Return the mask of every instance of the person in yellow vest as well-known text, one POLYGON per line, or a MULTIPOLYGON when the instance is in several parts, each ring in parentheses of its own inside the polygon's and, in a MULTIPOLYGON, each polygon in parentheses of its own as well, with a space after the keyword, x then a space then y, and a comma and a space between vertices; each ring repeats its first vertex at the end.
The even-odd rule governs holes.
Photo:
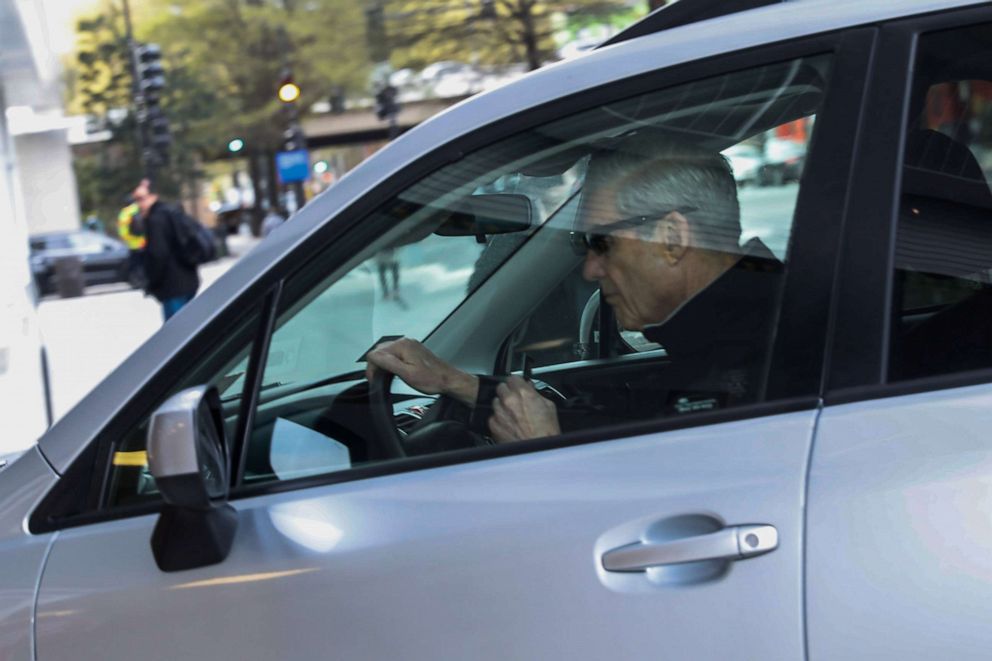
POLYGON ((117 222, 118 233, 129 249, 128 280, 133 288, 143 288, 145 280, 143 261, 146 244, 146 239, 142 226, 139 206, 135 201, 121 209, 118 215, 117 222))

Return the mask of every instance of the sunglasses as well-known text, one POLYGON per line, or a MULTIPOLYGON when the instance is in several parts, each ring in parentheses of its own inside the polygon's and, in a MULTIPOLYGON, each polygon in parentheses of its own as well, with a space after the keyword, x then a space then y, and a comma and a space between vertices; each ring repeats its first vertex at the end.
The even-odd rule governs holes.
POLYGON ((582 232, 574 231, 570 232, 570 241, 574 252, 580 256, 584 256, 590 251, 599 256, 608 255, 610 247, 609 238, 614 232, 641 226, 649 221, 662 219, 674 212, 684 214, 698 210, 694 207, 678 207, 669 210, 648 215, 641 215, 629 217, 605 224, 598 225, 587 231, 582 232))

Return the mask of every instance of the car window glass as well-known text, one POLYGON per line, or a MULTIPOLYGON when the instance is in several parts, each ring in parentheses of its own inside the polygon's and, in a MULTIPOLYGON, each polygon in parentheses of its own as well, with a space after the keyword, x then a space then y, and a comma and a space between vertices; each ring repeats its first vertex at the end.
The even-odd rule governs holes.
POLYGON ((70 240, 71 235, 55 235, 44 238, 44 248, 48 250, 64 250, 69 248, 73 245, 70 240))
POLYGON ((900 380, 992 367, 992 195, 988 183, 992 168, 992 25, 987 24, 927 34, 920 39, 912 91, 909 128, 905 138, 902 190, 896 242, 892 335, 889 366, 889 379, 900 380))
POLYGON ((536 367, 570 362, 591 295, 599 289, 621 325, 666 348, 637 363, 619 362, 594 369, 544 371, 538 380, 543 394, 555 402, 563 431, 586 430, 630 420, 690 414, 762 400, 776 311, 787 262, 793 210, 814 118, 825 94, 832 59, 825 55, 763 66, 621 100, 530 129, 468 154, 388 199, 341 240, 288 277, 264 369, 263 388, 250 437, 244 482, 253 483, 339 471, 367 464, 493 442, 493 431, 478 427, 477 412, 465 404, 394 381, 391 408, 383 412, 370 402, 363 355, 378 342, 399 336, 415 339, 459 370, 499 378, 524 354, 533 356, 536 367), (672 261, 671 269, 695 268, 700 290, 679 298, 661 263, 677 253, 690 262, 672 261), (400 430, 400 452, 391 451, 377 427, 383 420, 400 430), (607 280, 588 272, 592 262, 623 270, 607 280), (758 164, 734 162, 720 152, 730 149, 759 158, 758 164), (651 292, 650 310, 643 310, 642 290, 651 292), (630 289, 619 284, 625 277, 638 284, 630 289), (656 182, 655 171, 671 174, 656 182))
POLYGON ((94 253, 102 251, 103 247, 99 235, 87 231, 70 234, 70 240, 71 246, 81 253, 94 253))
POLYGON ((159 498, 154 479, 148 468, 146 445, 150 417, 156 408, 174 394, 190 387, 205 384, 215 385, 220 392, 225 422, 225 433, 229 442, 234 437, 249 354, 258 329, 259 312, 256 308, 235 323, 231 324, 217 343, 198 360, 193 362, 193 368, 185 372, 180 380, 169 388, 129 431, 118 438, 112 439, 109 454, 111 462, 106 491, 106 505, 112 507, 151 501, 159 498))
MULTIPOLYGON (((757 237, 781 261, 785 261, 803 167, 815 120, 812 108, 809 114, 763 131, 723 150, 737 181, 742 243, 757 237)), ((583 278, 580 264, 517 330, 511 344, 510 365, 520 368, 525 353, 536 367, 587 359, 600 355, 600 335, 597 316, 599 296, 596 286, 583 278)), ((618 326, 610 335, 623 352, 664 351, 664 347, 645 338, 643 333, 618 326)))

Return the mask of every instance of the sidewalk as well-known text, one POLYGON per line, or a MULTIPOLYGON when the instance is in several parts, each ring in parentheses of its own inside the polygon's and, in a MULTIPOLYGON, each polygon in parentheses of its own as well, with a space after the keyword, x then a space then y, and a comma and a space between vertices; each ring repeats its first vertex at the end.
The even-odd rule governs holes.
MULTIPOLYGON (((41 330, 48 357, 53 422, 61 417, 119 364, 162 326, 161 307, 156 300, 123 284, 88 287, 85 296, 71 299, 45 298, 38 307, 41 330)), ((201 292, 228 270, 233 263, 257 244, 259 240, 250 236, 234 235, 227 240, 231 256, 200 267, 201 292)))

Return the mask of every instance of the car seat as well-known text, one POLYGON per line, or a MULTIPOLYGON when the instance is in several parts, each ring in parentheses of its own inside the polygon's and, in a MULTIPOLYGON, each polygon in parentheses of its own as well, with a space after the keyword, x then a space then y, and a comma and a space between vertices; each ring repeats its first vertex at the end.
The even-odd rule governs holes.
POLYGON ((992 194, 980 165, 968 147, 939 132, 931 130, 914 130, 907 135, 901 206, 895 253, 897 275, 893 299, 894 318, 889 376, 892 381, 992 366, 992 201, 992 194), (954 298, 949 304, 938 300, 938 309, 907 309, 906 301, 948 297, 954 298))

